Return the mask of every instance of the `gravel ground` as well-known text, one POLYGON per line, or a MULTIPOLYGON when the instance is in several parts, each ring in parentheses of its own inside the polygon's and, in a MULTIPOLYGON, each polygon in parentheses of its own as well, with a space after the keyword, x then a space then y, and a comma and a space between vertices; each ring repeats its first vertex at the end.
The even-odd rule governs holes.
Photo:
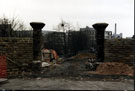
POLYGON ((7 83, 1 84, 0 85, 0 89, 17 90, 134 90, 134 82, 133 80, 119 81, 114 81, 116 82, 112 81, 78 81, 66 79, 62 79, 48 78, 38 78, 34 79, 9 79, 7 83))

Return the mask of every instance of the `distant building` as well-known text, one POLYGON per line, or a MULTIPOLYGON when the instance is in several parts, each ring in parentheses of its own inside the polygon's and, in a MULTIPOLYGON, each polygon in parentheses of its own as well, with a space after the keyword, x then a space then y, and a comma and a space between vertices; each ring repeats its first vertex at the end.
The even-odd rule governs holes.
POLYGON ((105 39, 112 39, 112 31, 105 31, 105 39))
POLYGON ((118 34, 117 33, 117 24, 115 22, 115 31, 113 35, 112 36, 113 39, 116 39, 114 38, 118 39, 122 39, 122 35, 124 35, 122 33, 118 34))
MULTIPOLYGON (((92 40, 96 40, 95 37, 96 32, 95 29, 90 27, 86 26, 86 28, 80 28, 80 31, 86 32, 87 35, 88 33, 89 38, 92 40)), ((105 31, 105 39, 111 39, 112 37, 112 31, 105 31)))
POLYGON ((123 37, 122 38, 122 33, 118 34, 113 34, 112 37, 113 39, 117 38, 118 39, 122 39, 123 37))

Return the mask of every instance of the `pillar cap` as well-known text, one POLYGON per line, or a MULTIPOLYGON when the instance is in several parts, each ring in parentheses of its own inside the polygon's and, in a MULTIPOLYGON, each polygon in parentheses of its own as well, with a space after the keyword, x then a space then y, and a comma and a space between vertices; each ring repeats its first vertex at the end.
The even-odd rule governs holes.
POLYGON ((104 29, 110 24, 104 23, 96 23, 92 25, 95 29, 104 29))
POLYGON ((30 22, 30 26, 31 25, 33 29, 41 29, 46 25, 42 22, 30 22))

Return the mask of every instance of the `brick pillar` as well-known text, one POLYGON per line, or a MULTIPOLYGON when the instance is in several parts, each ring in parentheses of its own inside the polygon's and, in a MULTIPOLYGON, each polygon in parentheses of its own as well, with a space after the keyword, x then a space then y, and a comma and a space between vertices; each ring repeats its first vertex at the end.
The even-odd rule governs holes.
POLYGON ((36 60, 40 60, 41 58, 41 42, 42 44, 41 40, 42 34, 42 30, 41 29, 46 25, 44 23, 38 22, 31 22, 30 25, 32 26, 33 30, 33 56, 34 58, 32 59, 36 60))
POLYGON ((92 25, 96 31, 96 41, 97 45, 96 49, 97 47, 97 52, 96 57, 97 55, 97 61, 103 62, 104 60, 104 34, 105 30, 108 25, 107 23, 97 23, 92 25))

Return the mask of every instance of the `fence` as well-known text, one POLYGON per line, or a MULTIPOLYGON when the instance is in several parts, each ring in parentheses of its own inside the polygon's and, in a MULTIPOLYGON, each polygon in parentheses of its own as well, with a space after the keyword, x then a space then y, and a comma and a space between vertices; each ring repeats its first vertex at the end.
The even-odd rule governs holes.
POLYGON ((44 38, 44 48, 51 49, 55 49, 53 50, 57 51, 58 54, 61 55, 65 54, 65 33, 61 32, 54 32, 46 34, 45 34, 43 38, 44 38))
POLYGON ((74 55, 81 51, 87 50, 88 52, 92 52, 92 48, 94 49, 96 45, 95 41, 96 43, 95 39, 92 40, 90 35, 88 35, 85 33, 81 31, 71 31, 66 33, 62 32, 52 32, 44 35, 44 48, 50 49, 54 49, 59 55, 65 55, 67 56, 74 55))
POLYGON ((6 29, 2 29, 0 26, 0 37, 31 37, 29 38, 33 37, 33 31, 31 30, 18 30, 6 29))
POLYGON ((24 30, 20 31, 14 31, 12 32, 12 36, 10 37, 28 37, 32 38, 33 36, 33 31, 31 30, 24 30))

